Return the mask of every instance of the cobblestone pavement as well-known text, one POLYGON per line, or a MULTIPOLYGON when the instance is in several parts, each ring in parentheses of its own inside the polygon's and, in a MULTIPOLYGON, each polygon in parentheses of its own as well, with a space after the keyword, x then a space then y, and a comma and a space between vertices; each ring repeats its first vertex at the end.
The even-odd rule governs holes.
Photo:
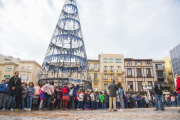
POLYGON ((82 111, 62 111, 58 110, 50 111, 26 111, 20 110, 16 112, 6 111, 0 111, 0 120, 126 120, 161 120, 159 119, 166 120, 180 120, 180 113, 178 113, 179 109, 178 107, 171 107, 167 108, 164 108, 167 110, 163 111, 154 111, 154 108, 144 108, 136 109, 138 108, 130 109, 126 109, 122 112, 116 111, 118 112, 110 112, 107 110, 100 110, 82 111))

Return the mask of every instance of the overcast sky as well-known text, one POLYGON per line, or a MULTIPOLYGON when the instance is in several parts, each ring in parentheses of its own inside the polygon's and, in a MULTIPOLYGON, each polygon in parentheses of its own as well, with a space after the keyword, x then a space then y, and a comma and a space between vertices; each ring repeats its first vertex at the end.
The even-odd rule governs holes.
MULTIPOLYGON (((77 0, 77 4, 79 9, 79 14, 88 58, 97 58, 99 53, 118 54, 124 54, 125 57, 134 58, 163 58, 169 54, 169 50, 180 42, 180 0, 77 0)), ((0 54, 18 57, 22 59, 28 59, 35 60, 40 63, 42 63, 53 33, 63 6, 65 0, 0 0, 0 54)))

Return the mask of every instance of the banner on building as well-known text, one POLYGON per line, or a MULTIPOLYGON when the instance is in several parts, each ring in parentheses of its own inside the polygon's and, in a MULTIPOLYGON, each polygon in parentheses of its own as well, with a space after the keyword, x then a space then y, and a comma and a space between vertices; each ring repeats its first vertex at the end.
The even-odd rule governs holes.
POLYGON ((70 77, 69 82, 72 84, 82 84, 82 79, 78 78, 77 79, 71 78, 70 77))

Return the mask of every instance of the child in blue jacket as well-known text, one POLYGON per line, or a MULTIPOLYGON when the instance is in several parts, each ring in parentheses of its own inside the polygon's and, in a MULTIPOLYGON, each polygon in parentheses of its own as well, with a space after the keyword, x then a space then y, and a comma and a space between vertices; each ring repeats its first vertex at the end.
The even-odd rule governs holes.
POLYGON ((6 78, 4 84, 3 82, 0 86, 1 95, 0 93, 0 108, 3 104, 3 109, 1 110, 5 110, 5 103, 7 95, 7 93, 9 88, 8 84, 9 80, 9 78, 6 78))

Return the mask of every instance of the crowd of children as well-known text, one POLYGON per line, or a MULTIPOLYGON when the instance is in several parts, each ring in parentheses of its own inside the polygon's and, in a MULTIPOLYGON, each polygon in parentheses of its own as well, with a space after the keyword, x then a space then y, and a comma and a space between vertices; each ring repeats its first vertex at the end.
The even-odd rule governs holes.
MULTIPOLYGON (((80 86, 72 84, 69 87, 67 83, 66 84, 65 82, 63 87, 56 87, 53 82, 49 82, 48 84, 44 84, 40 86, 37 82, 34 86, 34 84, 35 83, 31 82, 27 85, 26 83, 22 83, 17 92, 15 96, 16 100, 11 97, 9 101, 8 101, 7 96, 8 91, 9 87, 8 83, 9 79, 7 77, 2 83, 0 86, 0 107, 4 110, 11 108, 10 110, 14 111, 14 108, 16 112, 18 109, 29 110, 33 109, 34 110, 48 110, 52 109, 71 110, 96 110, 100 109, 104 110, 109 108, 109 96, 107 92, 82 91, 84 90, 77 88, 80 86), (8 102, 8 104, 6 108, 6 106, 5 102, 8 102)), ((120 93, 118 96, 117 94, 116 104, 117 108, 128 108, 139 107, 137 108, 146 107, 151 107, 155 106, 155 101, 154 96, 140 96, 139 94, 135 95, 123 95, 123 93, 121 97, 120 93)), ((168 96, 166 98, 166 105, 171 106, 171 103, 174 107, 175 105, 175 98, 173 95, 172 97, 168 96)))

